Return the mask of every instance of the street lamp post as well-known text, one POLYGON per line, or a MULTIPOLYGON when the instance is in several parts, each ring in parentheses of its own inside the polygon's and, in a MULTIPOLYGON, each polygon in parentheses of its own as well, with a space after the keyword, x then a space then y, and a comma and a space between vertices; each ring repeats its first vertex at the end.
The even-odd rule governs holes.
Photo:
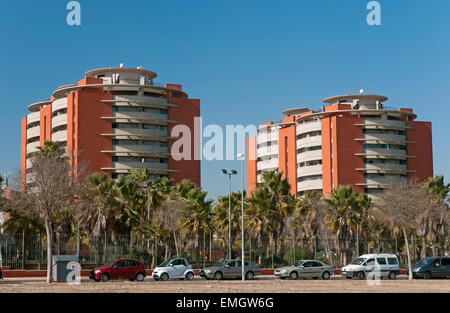
POLYGON ((237 171, 235 170, 231 170, 231 172, 226 171, 228 170, 222 169, 222 173, 226 175, 228 175, 229 181, 229 202, 228 219, 229 225, 228 252, 228 259, 231 259, 231 176, 237 174, 237 171))
POLYGON ((242 276, 242 281, 245 281, 245 257, 244 253, 245 249, 244 240, 244 206, 243 185, 243 169, 244 153, 243 155, 242 153, 237 155, 238 158, 241 158, 241 243, 242 241, 241 248, 241 256, 242 276))

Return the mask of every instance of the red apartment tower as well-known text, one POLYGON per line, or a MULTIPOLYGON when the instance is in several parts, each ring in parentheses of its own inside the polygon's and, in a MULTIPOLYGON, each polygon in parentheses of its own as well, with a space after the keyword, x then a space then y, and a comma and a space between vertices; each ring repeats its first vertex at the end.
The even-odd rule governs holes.
POLYGON ((247 187, 249 194, 262 179, 262 172, 272 170, 283 172, 283 176, 288 178, 291 185, 291 194, 300 195, 308 190, 316 190, 328 195, 331 190, 339 185, 353 185, 358 191, 366 193, 373 198, 394 179, 410 179, 414 177, 420 181, 424 180, 433 175, 432 142, 431 122, 415 121, 416 117, 412 109, 406 108, 393 109, 382 104, 388 97, 374 95, 359 94, 330 97, 323 100, 324 104, 320 111, 313 111, 307 108, 290 109, 283 112, 285 116, 279 123, 270 122, 260 125, 256 136, 247 139, 247 187))
POLYGON ((83 162, 87 165, 89 173, 104 172, 115 178, 120 174, 125 174, 134 169, 148 168, 154 178, 166 176, 178 182, 186 177, 200 186, 200 160, 194 160, 194 142, 191 147, 192 155, 191 160, 174 160, 170 153, 171 146, 176 139, 170 136, 171 130, 176 124, 184 124, 194 131, 194 117, 200 116, 200 100, 188 98, 181 85, 173 84, 158 85, 152 81, 158 74, 148 70, 121 67, 100 69, 88 71, 83 79, 74 84, 59 87, 48 100, 35 103, 28 106, 30 113, 22 119, 21 156, 21 171, 24 179, 31 163, 28 157, 48 140, 61 142, 66 148, 67 154, 74 163, 83 162))

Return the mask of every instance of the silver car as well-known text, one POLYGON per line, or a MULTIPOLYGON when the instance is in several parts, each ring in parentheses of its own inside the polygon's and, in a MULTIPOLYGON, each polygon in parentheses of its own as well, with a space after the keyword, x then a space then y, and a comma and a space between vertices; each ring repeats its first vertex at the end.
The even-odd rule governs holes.
MULTIPOLYGON (((241 260, 225 260, 217 265, 200 270, 200 276, 207 279, 211 279, 220 280, 224 278, 242 278, 242 265, 241 260)), ((245 279, 249 280, 253 279, 255 275, 260 275, 260 270, 259 266, 250 262, 245 261, 245 265, 244 269, 245 275, 245 279)))
POLYGON ((311 278, 315 279, 320 278, 327 280, 329 279, 333 272, 333 270, 331 266, 327 264, 320 261, 314 260, 301 260, 296 263, 292 265, 275 269, 274 275, 282 279, 289 278, 294 280, 298 278, 311 278))

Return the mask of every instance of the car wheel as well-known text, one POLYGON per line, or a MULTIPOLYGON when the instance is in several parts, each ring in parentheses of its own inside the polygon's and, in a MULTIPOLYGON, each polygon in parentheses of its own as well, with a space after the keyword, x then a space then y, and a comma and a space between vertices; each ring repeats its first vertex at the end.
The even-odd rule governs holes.
POLYGON ((358 279, 362 280, 365 279, 365 275, 366 276, 364 272, 362 271, 361 270, 358 274, 358 279))
POLYGON ((395 280, 396 278, 396 274, 394 272, 390 272, 388 276, 389 279, 391 280, 395 280))
POLYGON ((189 281, 192 280, 194 278, 194 274, 191 272, 189 272, 187 273, 185 278, 187 278, 185 279, 189 281))
POLYGON ((102 274, 100 278, 100 279, 102 282, 106 282, 110 279, 109 278, 108 274, 102 274))
POLYGON ((167 273, 163 273, 160 275, 160 279, 163 281, 167 281, 169 279, 169 275, 167 273))
POLYGON ((298 277, 298 273, 296 271, 292 271, 289 276, 291 280, 296 280, 298 277))
POLYGON ((328 271, 324 271, 326 272, 323 272, 322 277, 324 280, 328 280, 330 277, 330 273, 328 271))
POLYGON ((217 280, 222 280, 223 276, 222 272, 215 272, 214 275, 214 279, 217 280))
POLYGON ((424 273, 424 279, 431 279, 431 272, 428 271, 424 273))
POLYGON ((254 273, 250 271, 246 273, 245 278, 247 280, 252 280, 254 277, 254 273))
POLYGON ((157 278, 154 278, 155 281, 159 281, 161 279, 157 278))
POLYGON ((145 278, 143 273, 138 273, 136 276, 136 280, 140 282, 144 281, 144 277, 145 278))

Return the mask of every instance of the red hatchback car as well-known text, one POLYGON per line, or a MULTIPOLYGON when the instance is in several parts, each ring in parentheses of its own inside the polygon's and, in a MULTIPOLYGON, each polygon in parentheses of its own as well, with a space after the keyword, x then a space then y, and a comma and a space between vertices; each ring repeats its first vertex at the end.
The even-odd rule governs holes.
POLYGON ((103 267, 95 268, 89 273, 89 278, 94 280, 98 282, 100 281, 105 282, 111 279, 128 279, 132 280, 143 281, 146 275, 146 271, 145 267, 141 261, 133 259, 119 259, 108 264, 103 267))

